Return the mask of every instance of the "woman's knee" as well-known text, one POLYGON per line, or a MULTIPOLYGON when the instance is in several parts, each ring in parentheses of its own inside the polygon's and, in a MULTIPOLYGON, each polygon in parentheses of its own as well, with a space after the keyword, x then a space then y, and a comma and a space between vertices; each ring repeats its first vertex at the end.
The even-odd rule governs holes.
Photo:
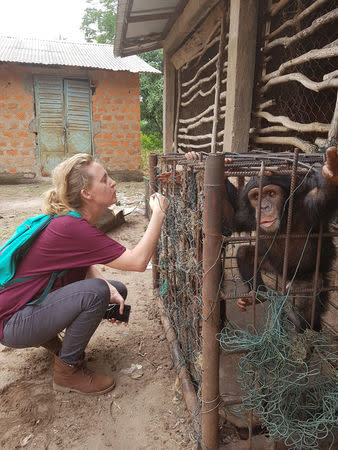
POLYGON ((98 301, 102 303, 105 308, 108 306, 110 299, 110 290, 108 285, 106 281, 102 279, 96 278, 91 278, 93 279, 89 279, 85 280, 86 285, 86 289, 92 293, 96 294, 95 297, 98 301))

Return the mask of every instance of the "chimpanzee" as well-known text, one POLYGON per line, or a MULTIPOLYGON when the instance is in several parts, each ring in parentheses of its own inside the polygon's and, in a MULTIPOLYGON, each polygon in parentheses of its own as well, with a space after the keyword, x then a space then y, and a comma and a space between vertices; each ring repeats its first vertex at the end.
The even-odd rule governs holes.
MULTIPOLYGON (((310 233, 318 233, 322 221, 324 233, 328 231, 328 223, 338 205, 338 153, 336 148, 332 147, 327 150, 327 160, 322 170, 318 169, 311 177, 297 177, 293 203, 292 232, 290 236, 290 242, 287 269, 287 281, 301 282, 302 287, 312 287, 315 270, 318 238, 310 237, 310 233), (295 237, 294 234, 305 234, 305 237, 295 237)), ((251 231, 256 229, 256 220, 260 213, 260 234, 270 239, 259 239, 258 254, 258 267, 256 287, 261 291, 266 290, 261 274, 261 270, 279 275, 283 275, 283 264, 286 239, 278 239, 278 234, 287 234, 288 201, 290 194, 290 176, 282 175, 264 176, 260 211, 258 207, 259 179, 255 177, 249 180, 242 192, 239 201, 238 210, 235 215, 235 231, 251 231)), ((317 331, 321 329, 320 318, 327 305, 328 299, 328 291, 320 291, 320 287, 327 287, 328 278, 327 274, 330 270, 335 257, 335 247, 331 237, 323 237, 319 265, 319 280, 317 288, 320 292, 316 299, 313 329, 317 331)), ((239 247, 237 253, 237 261, 240 274, 251 290, 253 286, 255 245, 245 245, 239 247)), ((297 300, 296 307, 296 316, 289 317, 294 323, 297 331, 303 331, 311 325, 311 303, 307 297, 297 300)), ((252 300, 245 297, 237 302, 239 308, 245 310, 252 300)))
MULTIPOLYGON (((328 223, 338 204, 338 149, 332 146, 326 152, 327 159, 324 166, 308 177, 298 177, 293 202, 292 232, 290 242, 287 272, 287 281, 301 282, 303 287, 312 287, 315 270, 318 239, 307 235, 318 232, 322 221, 324 234, 328 230, 328 223), (294 233, 306 235, 306 237, 293 237, 294 233)), ((261 270, 279 275, 283 275, 283 265, 285 245, 285 239, 279 239, 277 234, 286 234, 287 226, 288 202, 290 195, 290 176, 286 175, 264 176, 260 213, 260 233, 269 239, 260 239, 258 251, 258 269, 256 286, 261 292, 266 290, 261 274, 261 270)), ((224 218, 223 222, 226 226, 222 233, 229 234, 229 224, 234 231, 252 231, 256 229, 256 221, 259 214, 258 206, 259 178, 254 176, 247 183, 238 199, 236 188, 226 179, 225 184, 229 199, 234 211, 234 219, 228 220, 224 218)), ((239 271, 243 280, 251 291, 253 286, 255 245, 245 245, 239 247, 237 253, 237 260, 239 271)), ((319 268, 319 281, 318 291, 323 286, 327 286, 327 274, 335 257, 335 248, 331 237, 323 237, 319 268)), ((303 331, 311 325, 311 302, 306 298, 296 303, 297 316, 290 317, 298 331, 303 331)), ((320 318, 326 307, 328 300, 328 291, 321 291, 316 300, 314 330, 321 330, 320 318)), ((243 312, 252 302, 252 297, 248 296, 238 300, 237 305, 243 312)), ((197 159, 197 154, 193 152, 186 155, 186 159, 197 159)))

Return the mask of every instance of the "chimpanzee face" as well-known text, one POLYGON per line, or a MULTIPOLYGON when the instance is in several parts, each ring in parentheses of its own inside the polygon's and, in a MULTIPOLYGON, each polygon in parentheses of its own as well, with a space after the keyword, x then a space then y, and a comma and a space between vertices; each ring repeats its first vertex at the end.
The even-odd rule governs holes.
MULTIPOLYGON (((260 209, 260 228, 266 232, 269 233, 275 232, 279 227, 281 219, 281 215, 283 204, 284 197, 283 194, 283 190, 280 186, 269 184, 271 185, 264 186, 262 190, 262 195, 260 209)), ((248 196, 251 206, 255 209, 256 221, 258 220, 258 200, 259 188, 254 188, 249 191, 248 196)))

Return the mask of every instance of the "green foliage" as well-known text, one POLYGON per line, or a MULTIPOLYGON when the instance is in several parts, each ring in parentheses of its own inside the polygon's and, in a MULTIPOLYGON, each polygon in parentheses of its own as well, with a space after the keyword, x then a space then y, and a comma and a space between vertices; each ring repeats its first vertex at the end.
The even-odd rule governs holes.
POLYGON ((142 134, 141 137, 141 144, 142 148, 145 148, 150 150, 153 152, 160 152, 162 149, 163 142, 162 137, 160 137, 156 134, 152 134, 146 135, 148 134, 142 134))
MULTIPOLYGON (((163 76, 159 74, 140 73, 140 85, 141 129, 142 133, 149 135, 156 135, 161 139, 163 127, 162 113, 163 109, 163 76)), ((98 0, 94 7, 93 0, 87 0, 89 7, 86 8, 81 27, 85 34, 85 38, 89 43, 94 41, 101 43, 113 44, 115 37, 116 22, 117 0, 98 0)), ((163 72, 163 54, 161 49, 145 53, 139 55, 141 58, 153 67, 163 72)))
MULTIPOLYGON (((149 134, 157 134, 162 137, 163 125, 163 76, 158 74, 141 73, 140 78, 141 114, 142 124, 141 126, 142 132, 149 134)), ((163 72, 163 53, 161 49, 141 54, 140 57, 153 67, 163 72)))
MULTIPOLYGON (((148 158, 151 153, 161 153, 162 151, 163 142, 162 137, 157 134, 149 134, 149 135, 141 133, 141 166, 142 170, 146 173, 148 172, 148 158)), ((142 129, 142 122, 141 127, 142 129)))
MULTIPOLYGON (((91 42, 95 41, 99 43, 114 44, 116 22, 117 0, 99 0, 99 9, 91 6, 91 7, 86 8, 84 16, 82 20, 81 28, 85 33, 85 37, 86 41, 91 42)), ((92 5, 92 0, 87 0, 88 5, 92 5)))

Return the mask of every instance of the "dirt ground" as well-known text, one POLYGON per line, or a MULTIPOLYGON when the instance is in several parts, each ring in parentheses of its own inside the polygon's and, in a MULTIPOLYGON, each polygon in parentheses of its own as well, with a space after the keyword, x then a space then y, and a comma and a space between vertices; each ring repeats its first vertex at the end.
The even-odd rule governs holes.
MULTIPOLYGON (((127 273, 99 266, 107 278, 118 279, 126 284, 129 292, 127 302, 132 305, 131 317, 128 327, 113 325, 103 320, 89 344, 86 352, 89 365, 115 377, 117 386, 111 393, 96 397, 88 397, 73 393, 68 394, 56 392, 52 389, 52 355, 42 348, 12 349, 0 345, 0 448, 5 449, 25 448, 50 449, 157 449, 195 449, 191 422, 181 395, 174 387, 176 377, 168 347, 153 299, 151 270, 141 273, 127 273), (130 374, 120 371, 131 368, 132 364, 138 367, 130 374)), ((0 243, 6 240, 23 220, 40 213, 41 193, 49 187, 48 180, 38 184, 0 186, 0 243)), ((126 217, 126 223, 108 234, 131 249, 138 242, 148 224, 144 212, 144 183, 120 182, 118 186, 118 197, 122 206, 137 208, 126 217)))

